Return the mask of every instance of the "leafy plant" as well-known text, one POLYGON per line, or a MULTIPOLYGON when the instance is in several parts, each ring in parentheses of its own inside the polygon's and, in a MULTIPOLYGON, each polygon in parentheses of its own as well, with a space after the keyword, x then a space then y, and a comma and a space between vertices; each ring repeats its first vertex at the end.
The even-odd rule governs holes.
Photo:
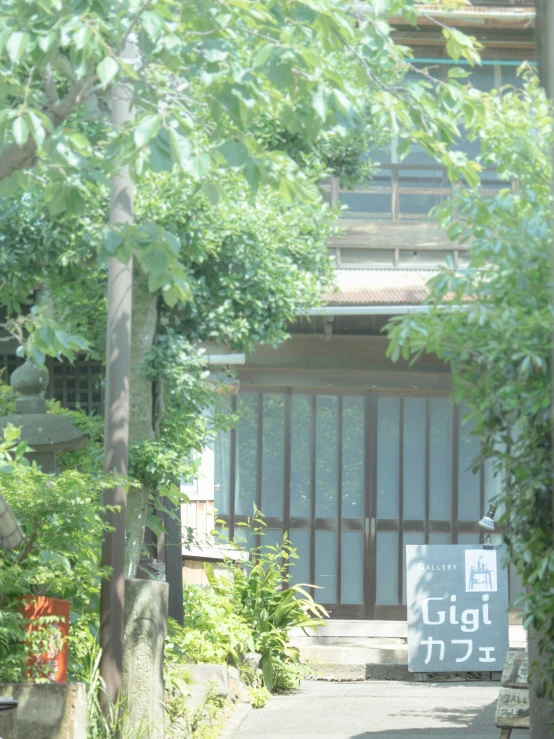
POLYGON ((265 686, 253 686, 249 688, 248 693, 249 701, 254 709, 263 708, 266 704, 269 699, 271 694, 265 686))
POLYGON ((166 666, 165 676, 166 688, 165 692, 166 722, 164 729, 164 739, 182 739, 186 737, 192 739, 216 739, 220 736, 221 724, 225 711, 225 701, 214 692, 213 685, 208 684, 208 692, 205 702, 197 709, 192 709, 189 681, 190 676, 183 666, 166 666))
MULTIPOLYGON (((0 492, 11 506, 25 533, 25 539, 19 547, 10 551, 0 551, 0 673, 3 680, 23 680, 29 650, 24 641, 44 639, 40 634, 25 635, 25 621, 18 611, 19 597, 26 595, 47 595, 71 600, 71 632, 92 637, 90 629, 96 627, 101 579, 108 572, 100 566, 100 548, 104 529, 102 495, 104 488, 112 484, 111 479, 103 475, 71 469, 64 470, 58 475, 46 475, 34 464, 27 463, 24 457, 27 448, 25 443, 18 441, 19 431, 8 425, 0 442, 0 492)), ((70 636, 68 640, 70 655, 70 671, 76 672, 75 658, 82 659, 86 654, 86 642, 70 636)))
POLYGON ((23 647, 27 653, 27 665, 23 674, 27 681, 34 682, 49 682, 57 671, 57 665, 54 659, 59 652, 64 648, 66 640, 58 625, 59 617, 55 616, 43 616, 28 623, 23 643, 23 647))
MULTIPOLYGON (((292 559, 297 558, 296 551, 285 535, 279 545, 262 545, 252 550, 250 562, 238 563, 230 560, 226 561, 228 576, 217 578, 208 563, 205 568, 213 590, 233 603, 237 612, 243 615, 253 632, 255 651, 262 655, 261 664, 264 684, 269 691, 278 686, 276 675, 284 676, 288 665, 299 665, 299 655, 297 650, 289 646, 289 631, 294 628, 314 631, 325 622, 324 618, 329 616, 326 610, 313 599, 304 586, 290 583, 290 567, 292 559)), ((255 533, 263 534, 263 515, 257 511, 249 523, 255 533)))
POLYGON ((254 649, 254 641, 250 626, 245 618, 235 611, 234 604, 227 598, 214 591, 185 583, 184 588, 184 627, 169 618, 168 638, 166 645, 166 659, 170 662, 194 663, 198 662, 217 663, 230 663, 238 664, 242 655, 254 649))

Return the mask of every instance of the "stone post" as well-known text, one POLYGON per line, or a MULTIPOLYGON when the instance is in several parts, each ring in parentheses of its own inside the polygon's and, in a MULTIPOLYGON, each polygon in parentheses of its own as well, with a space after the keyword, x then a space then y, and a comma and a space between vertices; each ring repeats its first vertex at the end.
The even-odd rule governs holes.
POLYGON ((164 643, 167 633, 168 603, 168 586, 166 582, 138 580, 125 580, 123 679, 122 691, 123 711, 125 718, 124 739, 128 739, 145 736, 149 739, 163 739, 164 735, 164 643))

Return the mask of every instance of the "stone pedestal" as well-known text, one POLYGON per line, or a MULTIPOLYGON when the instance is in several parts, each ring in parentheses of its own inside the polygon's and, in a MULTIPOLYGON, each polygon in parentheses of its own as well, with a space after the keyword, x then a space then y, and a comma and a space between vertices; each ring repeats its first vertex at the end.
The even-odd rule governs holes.
POLYGON ((167 632, 168 604, 168 586, 165 582, 138 580, 125 580, 124 633, 124 656, 122 697, 126 716, 125 737, 147 736, 151 739, 164 739, 164 681, 163 677, 164 643, 167 632))
POLYGON ((18 708, 0 712, 0 736, 4 739, 87 739, 86 714, 86 696, 85 685, 80 683, 60 684, 24 684, 0 684, 0 696, 14 698, 19 702, 18 708))

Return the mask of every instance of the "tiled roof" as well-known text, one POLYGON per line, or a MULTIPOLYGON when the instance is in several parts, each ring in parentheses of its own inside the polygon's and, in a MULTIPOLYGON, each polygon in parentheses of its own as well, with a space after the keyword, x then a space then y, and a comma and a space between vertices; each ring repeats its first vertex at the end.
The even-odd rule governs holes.
POLYGON ((337 290, 328 292, 325 296, 325 300, 332 305, 409 305, 422 303, 428 294, 427 281, 432 277, 437 274, 437 270, 369 269, 338 269, 336 273, 337 290))

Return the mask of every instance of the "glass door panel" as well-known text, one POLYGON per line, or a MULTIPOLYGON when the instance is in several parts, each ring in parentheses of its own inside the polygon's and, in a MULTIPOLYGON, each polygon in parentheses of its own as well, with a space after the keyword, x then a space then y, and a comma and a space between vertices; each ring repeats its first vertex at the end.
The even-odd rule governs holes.
POLYGON ((236 429, 218 434, 215 444, 216 507, 229 528, 230 536, 250 548, 260 543, 243 526, 257 504, 266 517, 267 529, 261 543, 276 544, 286 531, 298 554, 290 569, 291 582, 318 585, 313 595, 337 618, 405 618, 405 548, 406 544, 482 542, 477 522, 487 502, 497 494, 503 481, 491 467, 476 468, 480 440, 472 433, 472 425, 463 421, 464 413, 447 398, 381 394, 372 391, 356 394, 321 391, 297 392, 271 389, 243 393, 233 401, 233 410, 240 414, 236 429))

